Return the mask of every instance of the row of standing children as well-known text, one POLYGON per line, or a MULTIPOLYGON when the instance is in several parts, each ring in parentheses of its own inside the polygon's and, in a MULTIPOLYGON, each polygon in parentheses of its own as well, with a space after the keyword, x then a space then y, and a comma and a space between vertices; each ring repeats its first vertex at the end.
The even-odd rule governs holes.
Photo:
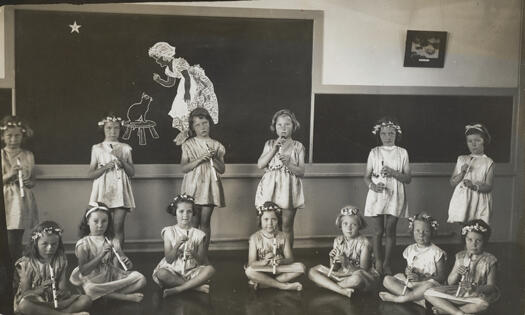
MULTIPOLYGON (((390 272, 389 263, 392 248, 395 244, 395 227, 399 216, 406 215, 407 208, 403 184, 410 181, 407 151, 394 145, 401 132, 400 127, 389 119, 382 119, 374 128, 374 134, 378 134, 383 145, 372 150, 369 156, 365 180, 370 188, 364 215, 371 215, 376 226, 373 247, 376 259, 375 266, 380 271, 390 272), (379 251, 385 222, 387 238, 384 262, 379 251)), ((300 124, 291 111, 281 110, 275 114, 272 120, 271 129, 276 132, 278 139, 267 141, 257 165, 266 170, 256 192, 256 204, 259 208, 264 200, 272 200, 283 209, 283 229, 291 247, 293 243, 293 223, 296 209, 304 207, 304 198, 300 178, 304 173, 304 146, 290 137, 300 124)), ((198 108, 190 114, 189 125, 194 137, 185 142, 181 162, 185 176, 181 190, 197 196, 208 196, 208 199, 197 201, 193 224, 206 232, 206 249, 210 239, 209 223, 214 206, 224 206, 224 193, 216 171, 224 172, 224 146, 208 136, 212 121, 205 109, 198 108), (196 185, 205 176, 209 185, 196 185)), ((129 178, 134 172, 130 146, 118 142, 120 119, 110 115, 98 123, 104 129, 105 141, 93 147, 89 176, 95 178, 90 204, 106 201, 113 216, 116 236, 122 246, 124 240, 123 225, 126 213, 135 206, 129 178)), ((466 127, 467 143, 472 154, 470 158, 460 157, 450 183, 456 186, 450 209, 457 209, 458 201, 464 203, 469 217, 480 212, 489 218, 491 201, 490 194, 493 172, 492 161, 483 154, 483 144, 487 143, 488 133, 480 124, 466 127), (485 208, 473 206, 471 200, 473 196, 484 201, 485 208), (475 160, 484 165, 485 174, 476 173, 475 160), (461 198, 456 197, 459 186, 464 191, 461 198)), ((11 117, 11 121, 4 121, 2 139, 6 145, 5 152, 13 149, 13 145, 22 151, 20 145, 24 136, 29 136, 29 128, 22 126, 21 122, 11 117), (18 140, 10 141, 8 137, 13 138, 18 140)), ((4 172, 4 183, 8 179, 15 183, 12 173, 19 169, 12 167, 4 172)), ((31 187, 32 183, 24 179, 24 186, 31 187)), ((36 206, 32 206, 33 212, 36 217, 36 206)), ((29 169, 35 164, 33 159, 29 169)), ((454 220, 451 214, 449 220, 454 220)))

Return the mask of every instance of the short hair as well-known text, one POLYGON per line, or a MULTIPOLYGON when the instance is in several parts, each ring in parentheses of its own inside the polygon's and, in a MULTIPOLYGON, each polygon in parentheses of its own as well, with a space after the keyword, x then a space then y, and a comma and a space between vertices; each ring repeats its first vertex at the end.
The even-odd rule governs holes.
POLYGON ((193 216, 195 212, 194 208, 195 208, 194 198, 192 196, 185 194, 180 194, 173 198, 173 199, 168 205, 166 209, 166 212, 175 217, 175 221, 176 219, 176 212, 179 204, 183 203, 187 203, 191 204, 192 210, 192 216, 193 216))
POLYGON ((108 217, 108 225, 104 235, 105 236, 111 239, 115 236, 113 224, 113 219, 109 209, 105 203, 97 202, 95 206, 88 206, 85 211, 81 219, 81 222, 79 226, 79 236, 82 237, 89 235, 91 231, 90 230, 88 223, 89 218, 93 212, 100 211, 105 213, 108 217))
POLYGON ((214 125, 212 117, 206 109, 202 107, 198 107, 196 108, 190 112, 188 119, 189 132, 188 133, 190 137, 192 137, 196 136, 196 134, 193 125, 193 119, 196 117, 203 119, 207 119, 211 128, 214 125))
POLYGON ((491 137, 489 132, 485 125, 480 123, 476 123, 474 124, 465 126, 465 136, 476 134, 480 135, 483 139, 484 141, 484 145, 490 144, 491 140, 491 137))
POLYGON ((438 226, 438 222, 431 216, 426 213, 426 212, 422 211, 408 219, 409 221, 408 229, 412 234, 414 231, 414 223, 417 221, 423 222, 427 224, 430 228, 431 234, 432 237, 436 234, 438 226))
POLYGON ((25 248, 24 255, 31 258, 40 258, 38 250, 38 241, 42 235, 42 233, 50 234, 54 234, 58 236, 59 240, 55 256, 65 256, 64 250, 64 246, 62 240, 61 234, 63 230, 59 224, 53 221, 44 221, 33 227, 31 235, 31 240, 27 244, 25 248))
POLYGON ((397 126, 400 128, 399 129, 394 127, 394 128, 396 132, 395 144, 397 145, 402 139, 402 134, 399 122, 396 118, 389 116, 384 116, 379 119, 376 122, 373 129, 374 129, 378 128, 377 132, 374 135, 376 139, 378 144, 380 145, 382 144, 380 136, 380 130, 382 126, 382 125, 387 124, 385 125, 397 126))
POLYGON ((352 216, 357 217, 359 226, 359 230, 361 230, 367 227, 367 224, 364 218, 360 215, 359 210, 357 207, 350 205, 345 205, 339 212, 338 216, 336 217, 335 224, 339 229, 341 229, 342 219, 344 216, 352 216))
POLYGON ((263 205, 258 207, 257 210, 257 226, 260 230, 262 228, 262 224, 261 221, 262 215, 266 212, 271 212, 275 213, 276 217, 277 217, 278 229, 282 231, 282 208, 280 207, 275 203, 270 201, 266 201, 263 205))
POLYGON ((293 112, 288 109, 281 109, 274 114, 271 122, 270 129, 272 132, 276 132, 276 128, 275 127, 278 117, 283 116, 289 116, 292 122, 293 126, 292 132, 295 133, 299 128, 300 130, 300 124, 298 120, 296 118, 293 112))
POLYGON ((484 220, 478 219, 474 219, 476 220, 471 220, 464 224, 461 230, 461 238, 464 245, 466 242, 466 236, 469 232, 473 232, 477 233, 481 235, 483 239, 483 246, 486 246, 491 235, 491 228, 484 220))
POLYGON ((174 57, 176 49, 175 47, 166 42, 158 42, 153 45, 153 46, 149 48, 148 53, 149 56, 155 58, 160 58, 169 59, 174 57))
POLYGON ((22 140, 23 141, 33 136, 34 132, 33 131, 27 123, 26 121, 16 116, 13 116, 10 115, 3 117, 1 121, 0 122, 0 134, 1 140, 4 145, 3 140, 4 132, 9 128, 16 127, 20 128, 23 137, 22 140))

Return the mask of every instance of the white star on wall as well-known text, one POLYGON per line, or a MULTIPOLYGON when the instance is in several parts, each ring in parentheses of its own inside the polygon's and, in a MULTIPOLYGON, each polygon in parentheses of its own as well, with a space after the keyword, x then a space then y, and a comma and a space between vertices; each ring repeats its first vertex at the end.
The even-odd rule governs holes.
POLYGON ((75 32, 79 34, 79 28, 82 26, 76 23, 78 22, 74 21, 74 23, 68 26, 71 28, 71 33, 74 33, 75 32))

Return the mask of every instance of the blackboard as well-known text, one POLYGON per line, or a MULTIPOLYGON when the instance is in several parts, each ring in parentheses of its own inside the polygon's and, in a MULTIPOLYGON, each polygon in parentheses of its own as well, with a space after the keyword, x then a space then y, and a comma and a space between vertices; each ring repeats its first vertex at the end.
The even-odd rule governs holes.
POLYGON ((40 164, 89 164, 91 146, 103 140, 103 134, 97 130, 97 123, 105 111, 115 111, 125 116, 128 106, 138 101, 143 91, 154 98, 147 118, 156 121, 159 139, 153 139, 146 131, 147 145, 140 146, 135 134, 127 141, 133 148, 133 157, 136 164, 155 164, 176 163, 180 162, 180 148, 172 142, 178 131, 171 127, 171 118, 167 115, 178 87, 165 88, 152 81, 152 73, 164 74, 163 69, 147 56, 148 48, 158 41, 165 41, 176 46, 176 57, 183 57, 191 65, 200 64, 214 85, 219 104, 219 124, 211 129, 211 136, 224 144, 227 150, 226 163, 255 163, 262 150, 265 140, 273 136, 268 129, 273 113, 282 107, 293 110, 303 127, 294 137, 308 146, 311 86, 313 20, 308 20, 120 14, 15 10, 15 42, 17 102, 17 111, 31 123, 35 130, 33 151, 40 164), (70 25, 76 22, 80 26, 79 33, 71 33, 70 25))
POLYGON ((455 162, 459 154, 468 154, 464 133, 464 125, 476 122, 485 123, 492 137, 492 143, 485 147, 485 153, 496 162, 504 163, 510 161, 511 135, 513 104, 513 96, 454 96, 432 95, 388 95, 356 94, 316 94, 315 101, 313 160, 317 163, 366 163, 371 148, 378 145, 376 137, 370 133, 376 120, 383 116, 392 116, 398 119, 402 128, 402 140, 398 145, 407 149, 411 162, 421 163, 430 162, 455 162))
POLYGON ((0 88, 0 118, 11 114, 12 112, 12 90, 10 89, 4 88, 0 88))

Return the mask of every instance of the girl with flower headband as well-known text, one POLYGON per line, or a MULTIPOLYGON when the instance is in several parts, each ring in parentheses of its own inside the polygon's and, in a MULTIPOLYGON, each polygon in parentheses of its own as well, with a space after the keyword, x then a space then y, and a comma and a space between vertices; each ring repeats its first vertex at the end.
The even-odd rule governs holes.
POLYGON ((130 179, 135 172, 131 153, 132 149, 129 145, 118 141, 120 135, 122 119, 113 113, 110 113, 102 118, 98 123, 99 128, 103 130, 104 134, 104 141, 92 146, 91 155, 91 160, 88 173, 89 178, 94 179, 89 204, 95 206, 99 203, 104 203, 110 210, 112 217, 114 233, 123 248, 124 244, 124 224, 127 213, 131 211, 135 208, 135 203, 130 179))
POLYGON ((456 258, 454 266, 448 277, 448 285, 435 287, 426 291, 424 295, 426 300, 433 305, 433 312, 436 314, 470 314, 483 312, 493 303, 499 298, 499 291, 496 285, 496 280, 497 258, 491 254, 484 251, 484 249, 487 245, 491 232, 490 226, 482 220, 476 219, 468 222, 464 225, 461 231, 461 237, 465 245, 465 249, 456 254, 456 258))
POLYGON ((33 131, 25 122, 14 116, 5 116, 0 123, 0 130, 3 147, 1 150, 1 157, 3 181, 3 188, 6 217, 6 223, 8 234, 8 242, 11 259, 14 261, 20 257, 22 249, 23 240, 27 241, 28 237, 27 232, 24 238, 24 231, 30 231, 38 222, 38 211, 36 201, 31 188, 35 185, 33 172, 35 161, 33 153, 20 147, 24 141, 33 135, 33 131))
POLYGON ((161 235, 164 241, 164 256, 153 272, 153 279, 163 290, 163 297, 180 293, 187 290, 194 290, 205 293, 209 293, 209 282, 215 271, 214 267, 209 264, 206 247, 206 234, 200 230, 191 226, 194 206, 194 197, 184 194, 175 197, 165 210, 176 218, 176 225, 165 227, 161 230, 161 235))
POLYGON ((182 58, 175 58, 175 47, 165 42, 157 42, 148 51, 149 56, 154 59, 156 63, 165 68, 166 79, 161 78, 159 74, 153 73, 153 80, 164 87, 170 88, 175 86, 177 78, 179 82, 176 95, 173 101, 169 114, 173 119, 172 126, 180 131, 179 135, 176 137, 175 142, 180 146, 189 136, 189 123, 188 116, 191 111, 198 107, 203 107, 208 111, 213 119, 214 124, 218 124, 218 102, 214 90, 213 84, 199 65, 190 66, 188 62, 182 58))
POLYGON ((81 238, 75 245, 75 254, 78 258, 79 266, 74 269, 70 277, 70 282, 76 286, 82 286, 84 292, 94 300, 102 297, 119 300, 135 302, 141 302, 144 294, 136 292, 146 285, 146 278, 137 271, 131 271, 133 265, 131 261, 123 252, 119 239, 115 237, 109 208, 104 203, 98 203, 86 209, 79 227, 79 234, 81 238))
POLYGON ((341 209, 336 219, 335 224, 342 230, 342 235, 335 237, 333 244, 333 249, 329 252, 330 266, 318 265, 310 269, 308 276, 313 282, 322 287, 345 296, 351 297, 355 290, 369 291, 377 287, 379 281, 380 275, 374 268, 372 259, 373 255, 372 250, 372 246, 367 238, 359 233, 366 227, 366 222, 359 213, 359 209, 351 205, 347 205, 341 209))
POLYGON ((447 222, 454 222, 463 223, 475 219, 482 219, 489 224, 492 211, 492 188, 494 173, 494 164, 493 160, 484 154, 485 146, 490 143, 490 136, 488 130, 484 125, 478 123, 465 126, 465 133, 467 145, 470 155, 460 155, 457 160, 456 166, 450 180, 450 184, 455 188, 449 206, 449 216, 447 222))
POLYGON ((66 275, 68 264, 61 237, 62 229, 58 224, 52 221, 43 221, 32 230, 31 241, 27 244, 25 256, 16 261, 14 279, 17 289, 14 301, 14 313, 19 314, 32 314, 36 315, 47 314, 70 314, 89 315, 89 312, 83 312, 91 306, 91 299, 85 295, 71 294, 68 289, 66 275))
POLYGON ((303 177, 305 172, 304 157, 305 159, 305 149, 302 143, 292 139, 292 135, 300 128, 300 124, 293 113, 287 109, 278 110, 274 115, 269 129, 276 134, 277 138, 266 141, 263 151, 258 160, 257 167, 266 170, 258 185, 255 198, 255 204, 256 208, 260 207, 267 201, 271 201, 277 204, 283 211, 282 216, 283 222, 282 227, 287 236, 290 244, 293 249, 294 235, 293 226, 297 209, 302 209, 305 205, 305 201, 301 177, 303 177))
POLYGON ((283 290, 288 290, 301 291, 303 287, 301 283, 297 282, 289 282, 304 274, 306 268, 303 263, 294 261, 291 245, 285 233, 280 230, 282 222, 282 209, 275 203, 268 201, 257 208, 257 220, 260 230, 250 236, 249 243, 249 251, 248 262, 245 268, 245 273, 249 280, 249 283, 254 289, 271 287, 283 290))
POLYGON ((364 180, 369 189, 366 200, 364 215, 372 218, 373 235, 373 247, 375 259, 375 266, 380 273, 392 274, 390 263, 392 253, 396 243, 396 229, 398 218, 404 218, 408 216, 406 191, 404 185, 410 183, 411 179, 408 152, 403 148, 396 145, 401 139, 402 131, 398 123, 392 118, 384 117, 378 120, 372 131, 382 145, 372 149, 368 157, 364 180), (382 234, 386 234, 384 258, 382 251, 382 234))
POLYGON ((215 207, 225 207, 225 198, 220 174, 223 174, 225 170, 224 157, 226 153, 224 146, 218 141, 210 138, 210 128, 213 122, 207 110, 199 107, 191 111, 189 118, 189 132, 191 137, 182 144, 181 164, 182 170, 185 174, 182 182, 180 192, 194 197, 194 204, 192 222, 193 227, 197 228, 206 233, 205 246, 206 250, 208 249, 211 237, 211 218, 215 207))
POLYGON ((400 273, 393 276, 386 276, 383 281, 383 285, 388 292, 380 292, 379 295, 382 300, 397 303, 413 302, 425 307, 424 292, 428 289, 439 285, 444 281, 446 276, 445 269, 446 253, 440 248, 432 243, 431 240, 438 228, 438 224, 435 219, 424 212, 421 212, 416 215, 409 218, 409 229, 413 236, 415 243, 405 248, 403 255, 407 262, 407 266, 404 273, 400 273))

